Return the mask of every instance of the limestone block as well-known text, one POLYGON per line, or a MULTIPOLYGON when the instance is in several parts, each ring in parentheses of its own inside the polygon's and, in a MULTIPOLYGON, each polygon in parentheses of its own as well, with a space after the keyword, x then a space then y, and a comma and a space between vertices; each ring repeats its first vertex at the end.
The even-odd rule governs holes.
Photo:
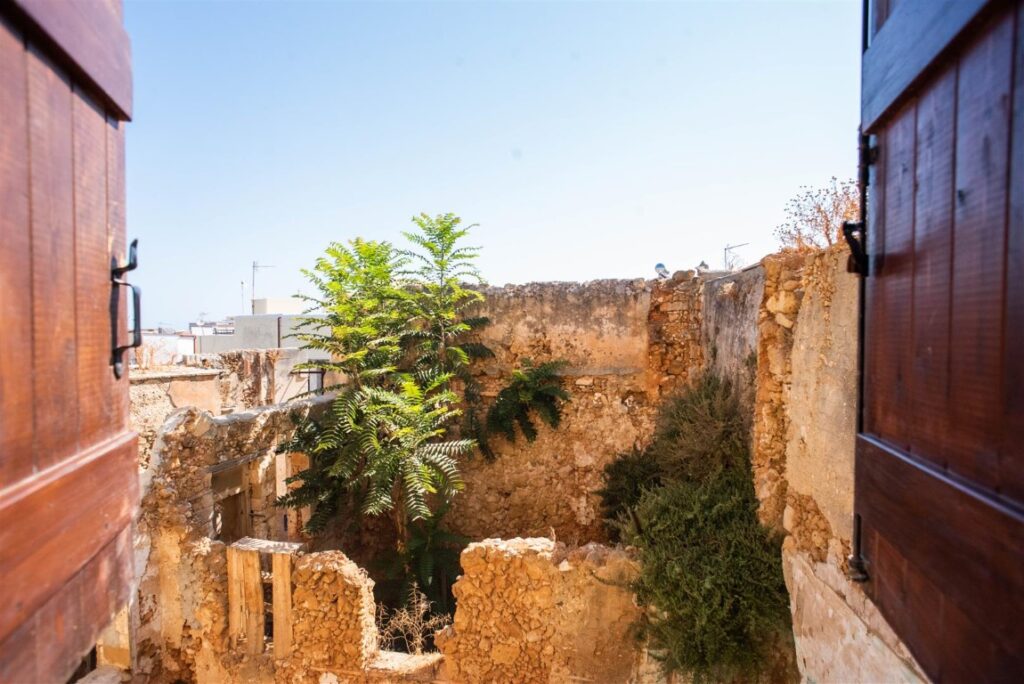
MULTIPOLYGON (((801 554, 788 551, 783 554, 785 576, 790 595, 798 665, 804 681, 829 682, 892 682, 923 684, 927 681, 904 648, 894 649, 882 639, 882 631, 889 629, 877 611, 858 614, 842 596, 818 577, 812 564, 801 554)), ((855 592, 860 590, 849 586, 846 591, 855 592)))

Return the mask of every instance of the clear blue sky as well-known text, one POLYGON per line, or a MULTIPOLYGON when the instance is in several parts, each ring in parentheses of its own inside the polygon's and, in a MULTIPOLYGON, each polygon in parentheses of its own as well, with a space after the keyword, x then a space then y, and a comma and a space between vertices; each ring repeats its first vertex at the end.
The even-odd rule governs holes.
POLYGON ((748 263, 775 249, 772 231, 798 187, 855 175, 859 77, 859 2, 504 3, 162 2, 127 0, 125 16, 134 47, 135 117, 128 134, 128 234, 139 237, 145 325, 182 325, 202 312, 218 317, 242 312, 241 280, 249 281, 252 260, 275 265, 257 276, 256 296, 285 296, 304 286, 299 269, 312 263, 329 241, 363 237, 398 241, 414 212, 454 212, 479 225, 473 240, 484 248, 479 265, 490 283, 652 276, 659 260, 675 271, 704 261, 718 267, 725 243, 752 243, 740 252, 748 263))

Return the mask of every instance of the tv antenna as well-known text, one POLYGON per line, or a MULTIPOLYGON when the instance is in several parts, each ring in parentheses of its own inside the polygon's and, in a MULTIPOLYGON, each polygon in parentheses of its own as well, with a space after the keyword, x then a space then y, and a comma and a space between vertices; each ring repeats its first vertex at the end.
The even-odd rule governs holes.
POLYGON ((255 315, 255 280, 257 271, 262 269, 273 268, 273 265, 260 264, 254 260, 252 264, 251 298, 251 313, 255 315))
POLYGON ((723 251, 723 265, 726 271, 732 271, 733 269, 731 254, 732 251, 742 247, 748 246, 751 243, 740 243, 742 244, 726 245, 723 251))

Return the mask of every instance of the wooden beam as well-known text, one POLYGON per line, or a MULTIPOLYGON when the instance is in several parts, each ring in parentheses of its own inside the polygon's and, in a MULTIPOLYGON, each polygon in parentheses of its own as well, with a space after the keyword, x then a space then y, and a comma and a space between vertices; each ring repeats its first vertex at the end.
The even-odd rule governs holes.
POLYGON ((230 642, 233 646, 242 634, 242 597, 239 561, 238 553, 232 546, 228 546, 226 551, 227 571, 228 580, 227 584, 228 596, 228 633, 230 642))
POLYGON ((267 452, 256 452, 231 459, 225 460, 207 467, 207 473, 214 474, 220 473, 253 461, 259 458, 267 452))
MULTIPOLYGON (((244 645, 245 651, 252 654, 261 654, 264 650, 264 633, 265 623, 262 582, 259 551, 248 548, 243 544, 235 543, 227 548, 228 574, 229 634, 234 646, 244 645)), ((245 537, 241 542, 249 540, 245 537)))
POLYGON ((240 558, 242 585, 243 609, 242 613, 247 652, 260 655, 264 650, 265 622, 262 576, 260 566, 259 552, 241 552, 240 558))
POLYGON ((295 542, 275 541, 249 537, 245 537, 233 543, 230 547, 242 551, 253 551, 257 553, 267 553, 274 554, 281 553, 293 555, 302 551, 305 547, 304 543, 295 542))
POLYGON ((292 553, 272 553, 272 569, 273 583, 272 587, 273 605, 273 636, 274 658, 279 659, 290 657, 292 646, 292 587, 291 574, 293 558, 292 553))

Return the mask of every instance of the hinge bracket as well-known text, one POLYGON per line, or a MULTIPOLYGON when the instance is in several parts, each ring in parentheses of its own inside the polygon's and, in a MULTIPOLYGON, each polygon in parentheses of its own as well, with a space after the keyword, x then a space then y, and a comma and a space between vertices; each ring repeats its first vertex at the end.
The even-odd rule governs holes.
POLYGON ((869 276, 869 262, 866 251, 867 197, 867 190, 870 180, 870 166, 877 162, 879 155, 879 149, 877 144, 872 144, 872 136, 860 133, 858 144, 858 164, 859 220, 845 222, 842 227, 842 232, 851 252, 848 259, 847 271, 865 277, 869 276))

